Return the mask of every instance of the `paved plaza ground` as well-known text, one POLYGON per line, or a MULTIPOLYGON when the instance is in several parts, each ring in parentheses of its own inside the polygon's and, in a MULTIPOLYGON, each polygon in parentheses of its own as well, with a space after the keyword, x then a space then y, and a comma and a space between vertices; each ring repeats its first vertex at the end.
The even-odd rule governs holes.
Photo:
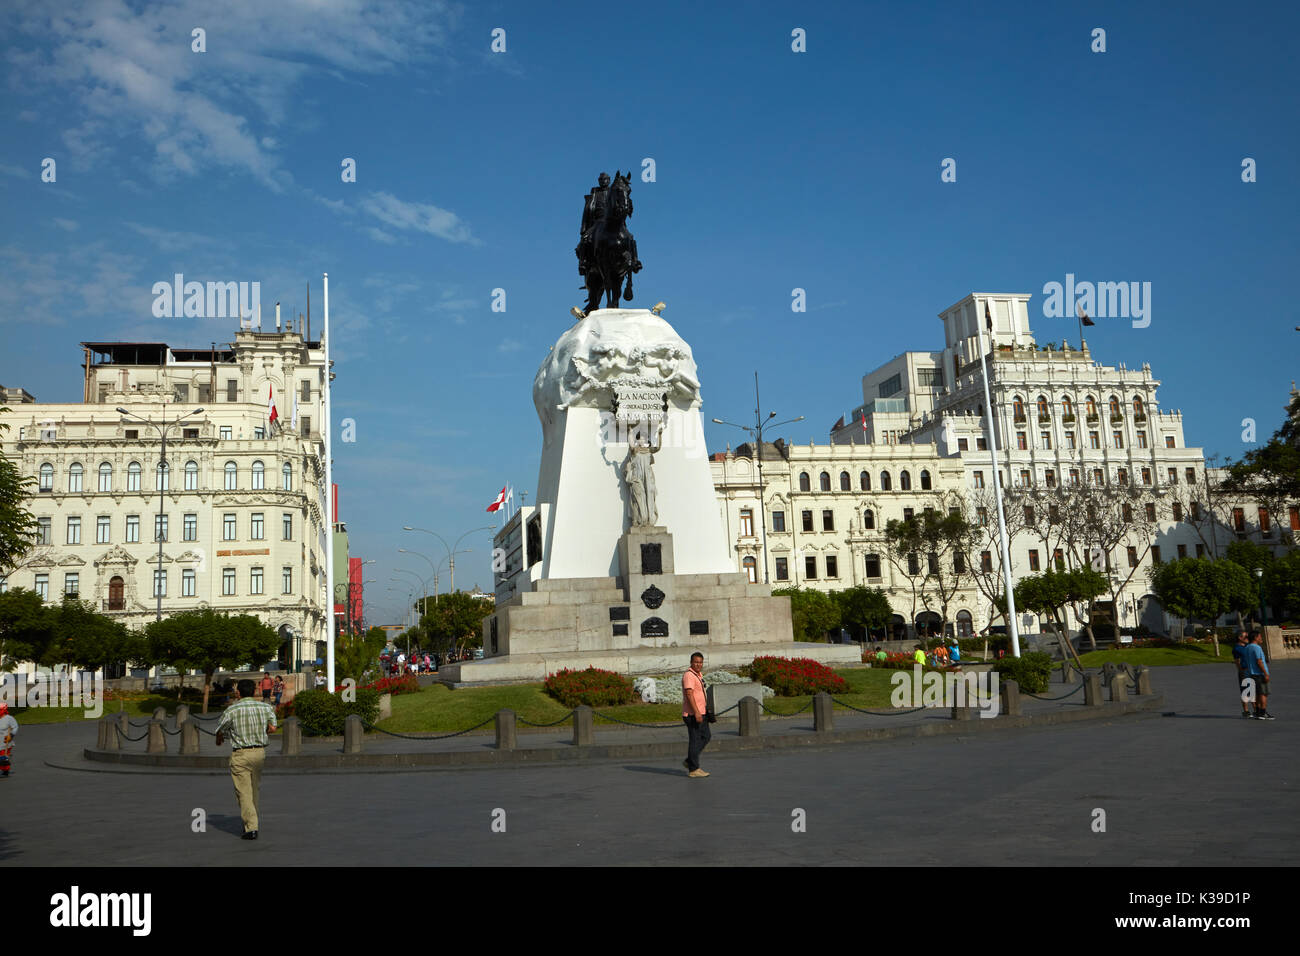
POLYGON ((244 843, 232 787, 227 776, 76 771, 79 749, 95 744, 91 724, 31 726, 21 732, 13 777, 0 781, 0 864, 5 866, 318 864, 455 865, 855 864, 877 865, 1215 865, 1290 864, 1300 844, 1296 803, 1300 708, 1288 709, 1289 689, 1300 683, 1300 663, 1275 665, 1275 722, 1242 720, 1229 666, 1155 668, 1153 682, 1167 712, 1035 729, 837 745, 823 748, 704 757, 709 779, 686 779, 678 757, 484 769, 268 774, 262 784, 262 839, 244 843), (192 832, 193 811, 207 814, 207 832, 192 832), (1106 811, 1106 832, 1092 831, 1095 808, 1106 811), (806 832, 791 830, 796 808, 806 814, 806 832), (505 832, 493 832, 494 810, 504 810, 505 832))

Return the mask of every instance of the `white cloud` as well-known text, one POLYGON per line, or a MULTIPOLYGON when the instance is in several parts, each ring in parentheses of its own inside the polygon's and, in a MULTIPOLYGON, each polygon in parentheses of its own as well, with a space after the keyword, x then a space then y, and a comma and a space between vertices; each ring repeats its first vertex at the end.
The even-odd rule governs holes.
POLYGON ((76 232, 79 228, 79 223, 72 220, 57 217, 52 220, 58 227, 68 232, 76 232))
POLYGON ((34 174, 29 170, 20 166, 0 163, 0 174, 17 178, 30 178, 34 174))
POLYGON ((378 192, 367 196, 360 203, 360 208, 392 228, 427 233, 453 242, 478 243, 470 234, 469 229, 457 215, 434 205, 405 201, 385 192, 378 192))

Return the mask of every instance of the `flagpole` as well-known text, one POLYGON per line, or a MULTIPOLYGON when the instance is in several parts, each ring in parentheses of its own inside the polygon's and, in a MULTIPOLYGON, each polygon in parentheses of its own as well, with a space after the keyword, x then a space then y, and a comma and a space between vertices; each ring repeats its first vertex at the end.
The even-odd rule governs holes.
POLYGON ((334 531, 331 428, 331 409, 330 394, 331 388, 328 281, 328 273, 323 273, 324 299, 324 323, 321 338, 323 349, 324 371, 324 382, 322 390, 322 418, 325 464, 326 539, 325 543, 327 632, 326 649, 327 688, 331 694, 336 686, 335 677, 334 550, 334 531))
MULTIPOLYGON (((997 443, 989 381, 987 361, 983 344, 982 332, 976 320, 977 336, 982 369, 983 386, 986 399, 988 441, 993 471, 992 475, 996 504, 1003 564, 1004 585, 1006 593, 1008 629, 1012 644, 1013 656, 1020 657, 1020 650, 1013 589, 1011 578, 1011 567, 999 472, 997 443)), ((985 303, 986 321, 991 325, 991 317, 986 299, 985 303)), ((989 341, 992 348, 992 333, 989 341)))

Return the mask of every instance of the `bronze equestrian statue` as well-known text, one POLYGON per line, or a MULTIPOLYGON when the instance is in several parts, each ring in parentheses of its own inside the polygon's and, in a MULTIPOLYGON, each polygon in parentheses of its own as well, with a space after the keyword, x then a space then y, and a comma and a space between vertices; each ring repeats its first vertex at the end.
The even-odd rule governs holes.
POLYGON ((641 270, 642 264, 637 256, 637 242, 626 228, 626 220, 634 213, 630 194, 630 173, 624 176, 617 170, 612 183, 607 173, 601 173, 596 187, 586 196, 579 243, 575 250, 579 263, 579 274, 584 276, 588 299, 584 314, 600 308, 602 293, 606 301, 605 308, 617 308, 620 296, 627 302, 633 299, 632 275, 641 270))

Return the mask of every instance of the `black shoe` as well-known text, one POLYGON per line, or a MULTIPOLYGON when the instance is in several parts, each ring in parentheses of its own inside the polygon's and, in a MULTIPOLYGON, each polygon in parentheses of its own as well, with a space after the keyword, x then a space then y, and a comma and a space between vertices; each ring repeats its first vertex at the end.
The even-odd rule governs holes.
POLYGON ((258 830, 251 830, 243 833, 241 839, 246 840, 254 840, 258 839, 258 830))
POLYGON ((1274 716, 1267 712, 1263 712, 1263 713, 1257 716, 1257 719, 1264 720, 1272 720, 1276 719, 1274 716))
POLYGON ((1241 716, 1247 719, 1253 719, 1254 715, 1249 712, 1243 712, 1241 716))

